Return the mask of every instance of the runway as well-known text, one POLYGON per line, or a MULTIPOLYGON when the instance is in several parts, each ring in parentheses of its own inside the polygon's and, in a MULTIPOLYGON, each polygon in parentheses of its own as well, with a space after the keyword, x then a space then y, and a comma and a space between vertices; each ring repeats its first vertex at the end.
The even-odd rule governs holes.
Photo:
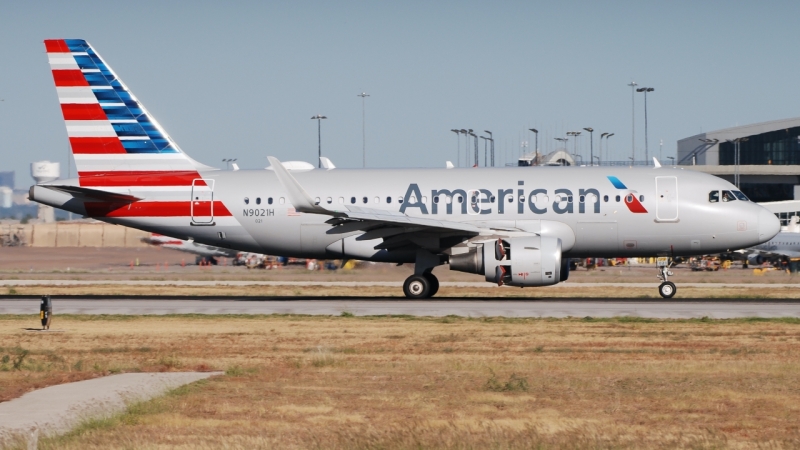
MULTIPOLYGON (((684 299, 667 301, 659 300, 615 299, 589 300, 585 299, 523 300, 441 299, 421 301, 413 301, 402 299, 358 298, 307 298, 291 297, 258 299, 246 298, 229 299, 211 298, 162 299, 156 298, 74 298, 53 298, 53 313, 56 318, 60 314, 160 315, 175 314, 267 314, 336 315, 347 313, 359 316, 400 315, 440 317, 451 315, 466 317, 529 317, 538 318, 591 317, 604 318, 626 316, 661 319, 715 318, 722 319, 753 317, 768 318, 789 317, 800 318, 800 300, 780 300, 738 299, 732 300, 684 299)), ((29 314, 38 316, 39 299, 0 299, 0 314, 29 314)))

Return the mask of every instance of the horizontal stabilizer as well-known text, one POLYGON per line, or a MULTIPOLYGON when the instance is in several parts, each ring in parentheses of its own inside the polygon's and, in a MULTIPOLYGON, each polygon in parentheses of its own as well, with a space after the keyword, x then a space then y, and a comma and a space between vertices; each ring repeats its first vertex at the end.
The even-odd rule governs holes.
POLYGON ((133 203, 142 199, 131 195, 129 195, 116 193, 76 186, 41 185, 39 186, 41 187, 65 193, 76 199, 84 201, 95 201, 127 203, 133 203))

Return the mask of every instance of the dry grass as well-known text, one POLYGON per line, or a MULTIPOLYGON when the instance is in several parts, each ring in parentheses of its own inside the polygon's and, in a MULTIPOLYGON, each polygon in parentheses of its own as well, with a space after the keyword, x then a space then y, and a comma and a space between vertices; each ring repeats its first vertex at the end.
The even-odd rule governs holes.
POLYGON ((797 419, 800 415, 800 324, 797 320, 659 321, 636 319, 463 319, 459 318, 246 316, 242 317, 178 316, 156 317, 105 316, 58 316, 58 327, 68 331, 60 334, 26 333, 20 329, 36 323, 35 318, 0 316, 0 357, 9 356, 0 373, 0 398, 6 399, 42 385, 122 371, 193 370, 225 369, 226 375, 184 388, 170 395, 138 405, 122 416, 85 424, 70 435, 40 442, 40 448, 652 448, 798 448, 800 441, 797 419), (13 361, 24 352, 28 352, 15 370, 13 361))
MULTIPOLYGON (((44 283, 33 286, 0 287, 0 295, 41 295, 44 291, 50 295, 112 295, 230 297, 403 297, 401 287, 360 286, 355 287, 318 285, 300 286, 186 286, 170 285, 167 280, 163 286, 135 286, 102 284, 81 286, 55 286, 44 283)), ((490 286, 482 287, 442 287, 437 294, 437 298, 639 298, 660 298, 657 292, 658 283, 654 282, 650 288, 631 287, 619 288, 584 287, 579 284, 524 289, 509 287, 498 288, 490 286)), ((759 288, 744 285, 722 289, 716 286, 702 287, 684 287, 679 284, 677 298, 800 298, 800 289, 791 287, 759 288)))

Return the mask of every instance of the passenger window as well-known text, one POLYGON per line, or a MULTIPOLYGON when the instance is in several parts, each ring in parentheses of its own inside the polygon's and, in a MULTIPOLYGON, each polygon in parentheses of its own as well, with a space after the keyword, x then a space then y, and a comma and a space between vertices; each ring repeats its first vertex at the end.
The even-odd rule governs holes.
POLYGON ((328 204, 331 204, 332 203, 332 199, 331 197, 327 197, 326 200, 328 204))
POLYGON ((402 204, 404 202, 404 198, 400 196, 398 198, 398 203, 402 204))
POLYGON ((740 191, 732 191, 735 196, 740 200, 745 201, 749 201, 749 199, 740 191))
POLYGON ((387 196, 386 201, 387 203, 391 203, 392 202, 392 198, 389 196, 387 196))
POLYGON ((344 204, 344 199, 343 197, 339 197, 339 204, 344 204))
POLYGON ((710 192, 709 193, 708 200, 710 203, 714 203, 719 202, 719 191, 712 191, 710 192))
POLYGON ((615 202, 620 202, 620 198, 621 198, 618 194, 615 199, 617 201, 615 202))
POLYGON ((427 203, 427 198, 428 197, 424 196, 422 198, 422 203, 428 204, 427 203))
POLYGON ((571 195, 567 197, 567 201, 570 203, 574 202, 573 201, 573 197, 571 195))
POLYGON ((365 204, 368 203, 368 199, 366 196, 362 198, 362 202, 365 204))
POLYGON ((285 203, 285 199, 282 197, 280 198, 279 199, 279 204, 283 204, 285 203))
POLYGON ((736 197, 729 191, 722 191, 722 200, 723 202, 734 201, 736 200, 736 197))
POLYGON ((439 196, 435 196, 434 198, 433 196, 433 202, 437 204, 438 204, 440 199, 439 200, 439 196))
POLYGON ((254 202, 258 205, 259 205, 261 204, 261 200, 259 196, 257 199, 256 197, 256 202, 254 202))
POLYGON ((608 195, 604 195, 603 200, 604 198, 604 202, 608 202, 609 200, 609 199, 608 195))
POLYGON ((585 201, 585 196, 583 195, 582 194, 579 198, 579 202, 582 203, 586 202, 585 201))
POLYGON ((377 197, 374 197, 374 203, 377 203, 375 204, 379 203, 380 200, 379 197, 375 196, 377 197))
POLYGON ((509 197, 508 198, 508 203, 512 203, 513 201, 513 197, 511 196, 509 197))
POLYGON ((525 201, 525 196, 523 195, 521 196, 519 196, 519 201, 520 203, 524 203, 525 201))
POLYGON ((490 203, 495 203, 496 198, 494 197, 496 196, 491 196, 490 199, 490 203))
POLYGON ((352 203, 350 204, 354 204, 356 203, 356 199, 355 197, 351 197, 350 202, 352 203))
POLYGON ((269 205, 273 204, 273 198, 271 197, 269 197, 267 201, 269 205))
POLYGON ((249 204, 249 199, 250 198, 246 197, 244 198, 244 202, 246 205, 249 204))
MULTIPOLYGON (((320 199, 319 197, 315 197, 315 203, 316 205, 320 204, 320 199)), ((258 198, 257 201, 258 203, 258 198)))
POLYGON ((630 194, 629 193, 626 197, 625 202, 627 203, 631 203, 633 200, 633 196, 630 194))
POLYGON ((642 195, 639 196, 639 201, 642 202, 644 202, 644 196, 642 195))

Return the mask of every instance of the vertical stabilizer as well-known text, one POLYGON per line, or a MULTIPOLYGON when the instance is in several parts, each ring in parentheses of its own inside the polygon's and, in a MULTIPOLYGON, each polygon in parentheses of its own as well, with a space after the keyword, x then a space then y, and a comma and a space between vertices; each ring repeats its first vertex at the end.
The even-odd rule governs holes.
POLYGON ((105 177, 123 177, 136 179, 140 177, 159 178, 167 172, 179 172, 163 179, 175 180, 175 175, 184 180, 196 179, 198 169, 210 169, 187 156, 169 136, 113 71, 86 41, 78 39, 56 39, 44 41, 81 185, 102 185, 101 179, 105 177))

